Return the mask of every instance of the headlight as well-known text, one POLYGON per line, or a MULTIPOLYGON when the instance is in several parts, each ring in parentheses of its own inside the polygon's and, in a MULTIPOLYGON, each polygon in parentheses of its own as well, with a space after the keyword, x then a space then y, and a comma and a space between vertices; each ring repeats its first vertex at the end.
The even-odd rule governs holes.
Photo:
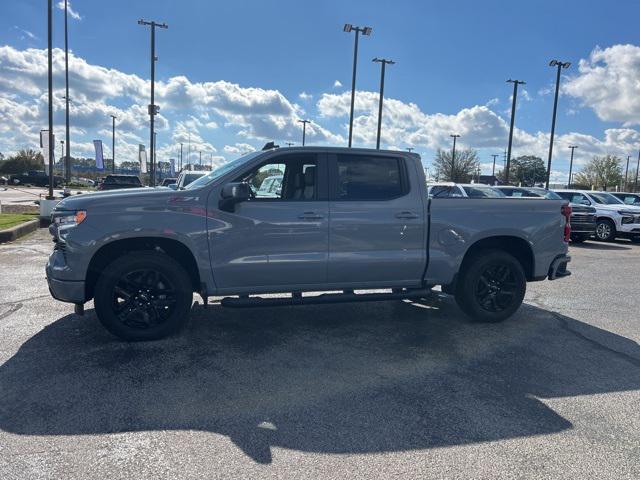
POLYGON ((621 215, 623 215, 627 216, 632 215, 630 216, 637 214, 638 212, 626 210, 619 210, 617 213, 621 215))
POLYGON ((87 215, 86 210, 80 210, 73 212, 64 212, 54 213, 53 220, 56 225, 61 227, 66 226, 73 226, 78 225, 84 221, 87 215))

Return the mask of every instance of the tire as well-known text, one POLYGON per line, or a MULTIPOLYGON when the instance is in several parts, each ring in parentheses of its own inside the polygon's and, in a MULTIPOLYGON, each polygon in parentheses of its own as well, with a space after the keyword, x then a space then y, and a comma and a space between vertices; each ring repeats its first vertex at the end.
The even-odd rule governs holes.
POLYGON ((586 236, 577 235, 571 237, 571 242, 577 244, 585 242, 590 237, 586 236))
POLYGON ((523 268, 518 260, 508 253, 498 250, 483 250, 478 252, 464 264, 458 280, 455 298, 458 305, 464 313, 468 315, 474 322, 494 323, 503 321, 515 313, 521 305, 526 291, 526 277, 523 268))
POLYGON ((608 242, 615 240, 616 235, 616 231, 615 224, 611 220, 607 219, 601 219, 597 221, 595 237, 598 240, 608 242))
POLYGON ((640 236, 634 236, 636 237, 631 237, 631 242, 636 244, 640 244, 640 236))
POLYGON ((99 277, 95 287, 94 303, 97 316, 102 325, 112 334, 126 341, 139 341, 160 339, 177 332, 183 325, 188 317, 192 302, 193 289, 191 279, 181 265, 169 256, 159 252, 140 251, 129 253, 116 259, 105 268, 99 277))

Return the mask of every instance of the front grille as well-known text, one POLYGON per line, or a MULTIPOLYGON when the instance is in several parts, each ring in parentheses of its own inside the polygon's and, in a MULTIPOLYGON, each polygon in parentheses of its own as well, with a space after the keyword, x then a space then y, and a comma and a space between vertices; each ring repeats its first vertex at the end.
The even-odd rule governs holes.
POLYGON ((595 215, 585 214, 574 214, 571 218, 571 222, 574 223, 593 223, 597 220, 596 219, 595 215))

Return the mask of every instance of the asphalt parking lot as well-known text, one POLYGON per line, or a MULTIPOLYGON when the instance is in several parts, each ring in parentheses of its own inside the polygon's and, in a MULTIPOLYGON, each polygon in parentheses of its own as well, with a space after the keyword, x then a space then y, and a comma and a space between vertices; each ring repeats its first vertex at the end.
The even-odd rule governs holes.
POLYGON ((466 320, 449 297, 437 293, 423 301, 332 305, 240 310, 195 306, 189 324, 179 336, 158 342, 131 344, 121 343, 101 328, 90 307, 85 317, 74 316, 72 306, 53 301, 48 294, 43 268, 52 245, 45 228, 15 243, 0 245, 0 478, 421 478, 589 478, 640 479, 640 296, 639 291, 640 245, 587 243, 571 249, 573 275, 565 280, 529 284, 526 305, 511 319, 499 325, 473 325, 466 320))

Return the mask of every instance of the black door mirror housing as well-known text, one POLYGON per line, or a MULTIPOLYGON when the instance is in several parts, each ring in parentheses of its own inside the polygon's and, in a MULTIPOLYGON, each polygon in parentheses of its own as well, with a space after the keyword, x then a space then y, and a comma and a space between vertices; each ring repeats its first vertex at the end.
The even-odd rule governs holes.
POLYGON ((236 204, 249 200, 253 194, 250 186, 247 182, 232 182, 223 186, 221 193, 221 198, 219 202, 219 209, 230 212, 234 212, 236 204))

